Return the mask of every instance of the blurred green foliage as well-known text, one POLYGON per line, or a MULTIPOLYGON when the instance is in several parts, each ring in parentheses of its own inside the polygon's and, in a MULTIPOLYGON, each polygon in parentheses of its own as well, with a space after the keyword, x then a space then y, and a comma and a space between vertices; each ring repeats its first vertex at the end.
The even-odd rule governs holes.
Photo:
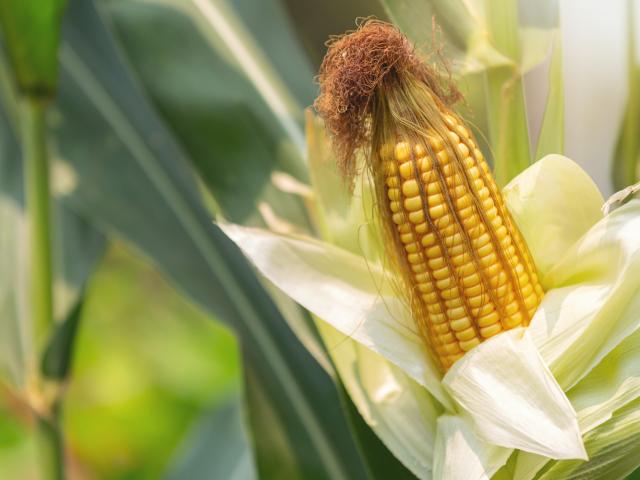
MULTIPOLYGON (((121 244, 115 244, 101 262, 89 285, 72 368, 73 380, 70 384, 65 403, 64 424, 71 456, 71 474, 76 478, 159 478, 173 460, 174 453, 188 437, 201 415, 225 405, 239 394, 239 362, 237 345, 230 332, 209 318, 173 289, 152 266, 121 244)), ((0 470, 3 478, 36 478, 32 440, 5 397, 0 404, 0 470)))

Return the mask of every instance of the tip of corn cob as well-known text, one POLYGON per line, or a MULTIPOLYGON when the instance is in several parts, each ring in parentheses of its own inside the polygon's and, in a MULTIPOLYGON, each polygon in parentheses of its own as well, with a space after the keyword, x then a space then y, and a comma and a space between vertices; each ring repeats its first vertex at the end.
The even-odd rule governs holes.
POLYGON ((454 84, 448 80, 449 75, 442 75, 434 68, 423 63, 417 55, 411 42, 394 26, 388 23, 373 19, 368 19, 354 31, 335 38, 328 45, 328 50, 319 70, 318 81, 320 88, 320 93, 314 104, 314 108, 324 120, 327 128, 332 137, 338 158, 339 165, 347 178, 352 178, 355 168, 354 151, 368 142, 370 134, 368 122, 375 93, 393 83, 397 77, 409 73, 424 82, 440 100, 450 105, 461 97, 454 84))

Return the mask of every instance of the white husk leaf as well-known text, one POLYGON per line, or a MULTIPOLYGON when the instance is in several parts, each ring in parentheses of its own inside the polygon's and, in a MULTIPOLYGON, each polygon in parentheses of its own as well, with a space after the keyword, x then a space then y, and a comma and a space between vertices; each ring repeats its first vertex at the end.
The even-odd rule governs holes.
POLYGON ((568 396, 578 413, 579 421, 583 435, 611 418, 615 411, 640 397, 640 329, 622 342, 612 351, 582 380, 568 392, 568 396))
POLYGON ((544 283, 554 288, 547 293, 536 313, 529 328, 529 332, 560 385, 567 390, 577 383, 623 340, 637 330, 640 325, 640 294, 640 215, 640 201, 634 200, 601 220, 580 239, 547 274, 544 283))
POLYGON ((577 240, 585 234, 602 216, 601 208, 603 201, 601 194, 591 179, 575 162, 561 155, 548 155, 524 171, 510 182, 502 191, 508 208, 526 240, 541 278, 558 262, 577 240))
POLYGON ((424 387, 445 406, 451 407, 450 401, 440 382, 441 376, 432 359, 425 354, 423 345, 406 305, 393 294, 388 280, 382 270, 375 265, 367 263, 363 258, 331 245, 309 238, 279 235, 264 230, 227 224, 220 227, 243 251, 266 278, 300 304, 345 335, 355 340, 391 361, 424 387))
POLYGON ((400 460, 421 480, 427 480, 432 478, 433 453, 436 434, 436 421, 440 411, 437 401, 422 387, 383 357, 339 332, 326 322, 319 321, 317 325, 342 381, 352 400, 365 421, 383 441, 392 453, 400 460))
POLYGON ((461 480, 483 480, 488 479, 506 462, 512 450, 485 443, 479 440, 468 423, 459 416, 449 415, 444 415, 438 418, 438 429, 435 450, 434 479, 461 480))
POLYGON ((444 378, 443 383, 452 396, 469 416, 474 426, 474 430, 482 440, 500 446, 528 451, 559 459, 586 458, 575 411, 543 361, 525 329, 509 330, 490 339, 473 349, 454 365, 444 378))

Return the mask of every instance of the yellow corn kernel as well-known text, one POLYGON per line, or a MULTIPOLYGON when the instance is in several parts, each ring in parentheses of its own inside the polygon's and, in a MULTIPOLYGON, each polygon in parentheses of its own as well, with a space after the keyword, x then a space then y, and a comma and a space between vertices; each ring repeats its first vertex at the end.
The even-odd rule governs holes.
POLYGON ((419 224, 414 227, 416 232, 416 233, 423 234, 427 232, 428 230, 428 228, 426 224, 424 223, 420 224, 419 224))
POLYGON ((415 243, 405 244, 405 249, 407 252, 408 253, 416 253, 420 251, 421 251, 419 244, 415 243))
MULTIPOLYGON (((420 192, 418 182, 415 180, 411 179, 403 182, 401 190, 402 194, 406 197, 413 197, 418 196, 420 192)), ((400 191, 398 189, 398 194, 400 191)))
POLYGON ((398 169, 400 174, 403 179, 409 179, 413 178, 414 174, 414 166, 412 162, 408 161, 401 164, 398 169))
POLYGON ((411 148, 408 142, 400 142, 395 145, 394 154, 396 161, 400 163, 404 162, 410 159, 411 155, 411 148))
POLYGON ((438 136, 428 136, 428 142, 432 149, 436 152, 441 151, 444 147, 444 143, 440 137, 438 136))
POLYGON ((422 206, 422 201, 420 197, 418 196, 413 196, 415 197, 410 197, 405 200, 404 205, 404 206, 406 210, 411 212, 421 210, 423 205, 422 206))
POLYGON ((533 262, 522 237, 507 211, 484 158, 478 149, 469 130, 451 112, 444 112, 443 120, 448 132, 444 137, 432 131, 419 140, 403 141, 380 150, 383 159, 384 177, 380 183, 391 214, 390 228, 394 231, 408 271, 405 276, 415 294, 414 317, 444 372, 468 351, 487 339, 507 329, 528 325, 543 296, 533 262))
POLYGON ((471 339, 475 337, 476 333, 474 329, 471 327, 465 330, 457 332, 455 332, 455 337, 460 341, 466 341, 471 339))
POLYGON ((424 212, 421 210, 417 211, 411 212, 408 215, 408 217, 409 221, 414 224, 421 224, 425 221, 424 212))
POLYGON ((484 338, 488 338, 501 332, 502 328, 501 323, 497 322, 493 324, 485 327, 480 328, 480 335, 484 338))
POLYGON ((459 342, 459 345, 462 350, 466 352, 470 350, 474 347, 480 344, 481 340, 477 337, 475 337, 469 340, 459 342))

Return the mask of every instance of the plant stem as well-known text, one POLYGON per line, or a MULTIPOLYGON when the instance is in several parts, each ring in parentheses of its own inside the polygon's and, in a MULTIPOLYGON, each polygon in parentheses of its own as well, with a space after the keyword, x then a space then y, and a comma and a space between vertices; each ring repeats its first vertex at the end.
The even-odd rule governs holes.
MULTIPOLYGON (((36 351, 40 351, 52 332, 53 322, 51 231, 50 211, 49 169, 47 152, 45 114, 47 106, 46 101, 38 98, 26 97, 21 101, 21 118, 26 204, 30 231, 29 260, 29 294, 35 341, 34 346, 36 351)), ((37 437, 43 477, 48 480, 64 480, 64 455, 63 442, 59 424, 60 404, 56 397, 49 411, 39 416, 37 423, 37 437)))
POLYGON ((46 105, 43 101, 27 97, 22 104, 22 115, 21 120, 23 137, 26 201, 30 232, 30 293, 31 314, 34 321, 36 344, 40 346, 50 330, 52 323, 52 277, 51 254, 50 213, 49 176, 46 143, 45 113, 46 105))
POLYGON ((52 410, 49 418, 43 417, 38 417, 37 424, 37 440, 43 480, 64 480, 65 476, 63 439, 60 424, 60 410, 59 403, 52 405, 52 410))

